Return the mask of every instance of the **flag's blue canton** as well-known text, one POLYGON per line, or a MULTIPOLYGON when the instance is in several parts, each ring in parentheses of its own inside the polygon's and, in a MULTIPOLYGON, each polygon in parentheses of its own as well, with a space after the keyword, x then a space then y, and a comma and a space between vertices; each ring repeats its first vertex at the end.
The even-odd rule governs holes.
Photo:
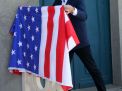
POLYGON ((13 68, 22 69, 23 71, 26 70, 30 72, 32 72, 38 74, 39 70, 38 72, 39 60, 39 51, 41 36, 41 7, 32 7, 28 6, 30 7, 19 7, 17 13, 12 27, 10 31, 11 32, 13 32, 13 42, 12 46, 11 55, 10 59, 9 68, 13 68))

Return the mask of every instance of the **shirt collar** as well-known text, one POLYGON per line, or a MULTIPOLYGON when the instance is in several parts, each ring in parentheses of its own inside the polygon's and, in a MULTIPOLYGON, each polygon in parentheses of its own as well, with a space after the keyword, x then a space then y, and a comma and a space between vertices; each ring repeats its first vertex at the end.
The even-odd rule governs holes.
POLYGON ((62 0, 62 4, 66 5, 64 4, 66 4, 68 0, 62 0))

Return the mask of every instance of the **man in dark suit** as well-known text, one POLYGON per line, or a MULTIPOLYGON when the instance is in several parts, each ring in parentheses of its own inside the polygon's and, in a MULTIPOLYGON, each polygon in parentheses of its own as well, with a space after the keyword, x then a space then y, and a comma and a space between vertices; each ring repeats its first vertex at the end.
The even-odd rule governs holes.
POLYGON ((106 90, 101 74, 97 67, 95 62, 93 58, 91 53, 90 46, 88 39, 87 40, 86 26, 85 22, 87 18, 87 15, 85 9, 84 0, 56 0, 55 1, 53 5, 61 5, 63 1, 65 1, 64 3, 67 5, 64 5, 65 9, 65 11, 68 15, 73 25, 77 35, 80 41, 80 44, 72 50, 70 52, 70 60, 72 60, 74 53, 76 53, 82 61, 85 66, 92 77, 94 81, 98 91, 106 91, 106 90))

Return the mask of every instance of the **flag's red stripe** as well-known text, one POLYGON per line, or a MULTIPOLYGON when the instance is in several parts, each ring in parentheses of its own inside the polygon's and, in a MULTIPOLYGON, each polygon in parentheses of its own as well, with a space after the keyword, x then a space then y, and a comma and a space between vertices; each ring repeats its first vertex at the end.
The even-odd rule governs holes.
POLYGON ((44 71, 44 76, 48 78, 50 77, 50 56, 51 44, 52 40, 53 28, 53 24, 54 26, 53 21, 54 14, 55 12, 54 7, 50 6, 48 8, 48 17, 47 30, 47 40, 45 52, 45 58, 44 71))
POLYGON ((61 86, 63 90, 63 91, 67 91, 73 88, 69 86, 65 86, 63 85, 61 86))
POLYGON ((62 82, 62 77, 63 63, 64 56, 65 42, 65 26, 64 13, 64 8, 62 7, 60 11, 59 22, 59 26, 58 37, 57 41, 56 54, 56 81, 61 82, 62 82))
POLYGON ((23 73, 18 70, 13 70, 10 72, 17 75, 21 75, 23 73))
MULTIPOLYGON (((67 37, 66 39, 70 39, 68 38, 73 37, 74 41, 75 41, 76 45, 80 43, 78 38, 76 34, 72 24, 70 20, 68 20, 65 25, 66 31, 66 36, 67 34, 66 38, 67 37), (70 29, 70 33, 69 31, 70 29)), ((68 40, 67 41, 68 43, 68 40)))

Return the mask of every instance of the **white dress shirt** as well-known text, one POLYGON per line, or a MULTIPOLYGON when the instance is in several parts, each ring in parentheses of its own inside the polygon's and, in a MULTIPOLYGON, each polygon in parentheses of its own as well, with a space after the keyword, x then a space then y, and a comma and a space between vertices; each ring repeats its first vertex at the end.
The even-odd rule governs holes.
POLYGON ((66 4, 68 0, 62 0, 62 5, 65 5, 66 4))
POLYGON ((76 16, 78 12, 76 7, 75 9, 72 14, 72 15, 76 16))

